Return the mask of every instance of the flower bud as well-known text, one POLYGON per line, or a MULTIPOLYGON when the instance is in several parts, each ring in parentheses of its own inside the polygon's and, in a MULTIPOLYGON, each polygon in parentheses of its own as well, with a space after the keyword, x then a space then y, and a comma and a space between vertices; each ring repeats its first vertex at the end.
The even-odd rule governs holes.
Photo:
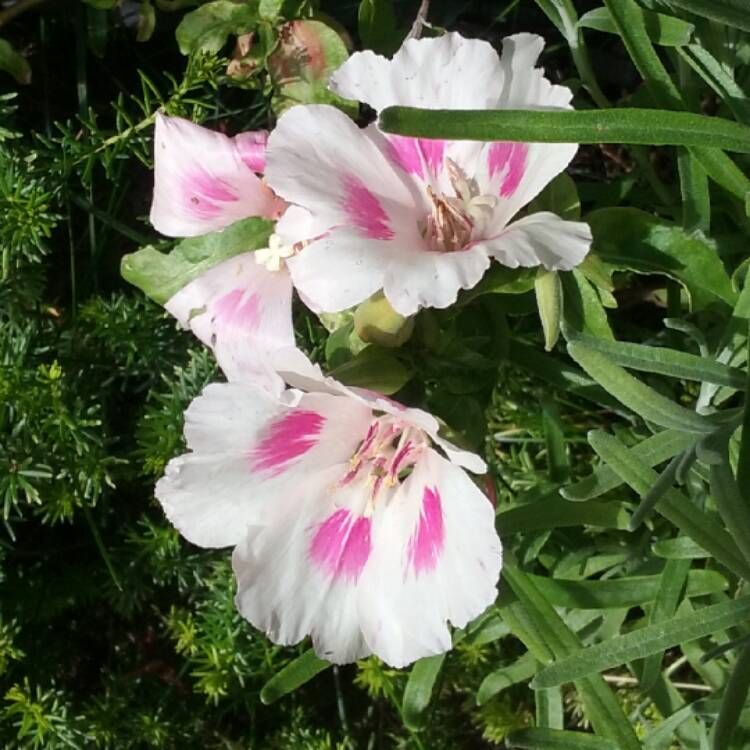
POLYGON ((359 305, 354 315, 354 328, 357 335, 364 341, 387 347, 397 347, 402 345, 411 337, 414 327, 414 317, 406 318, 395 311, 385 297, 382 292, 378 292, 367 300, 359 305))

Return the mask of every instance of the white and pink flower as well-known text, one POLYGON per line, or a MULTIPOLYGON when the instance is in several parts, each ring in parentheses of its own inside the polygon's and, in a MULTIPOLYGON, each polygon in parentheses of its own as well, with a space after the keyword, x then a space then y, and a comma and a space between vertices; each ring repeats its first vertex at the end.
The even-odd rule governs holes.
MULTIPOLYGON (((591 231, 586 223, 565 221, 546 211, 511 221, 571 161, 578 147, 574 144, 549 144, 453 142, 384 135, 373 125, 361 130, 341 111, 326 105, 296 106, 282 116, 268 143, 266 178, 270 186, 286 200, 311 213, 317 239, 287 262, 295 287, 315 309, 333 312, 353 306, 382 288, 391 305, 402 315, 412 315, 421 307, 446 307, 455 302, 459 290, 474 287, 494 259, 505 265, 568 270, 581 262, 591 246, 591 231)), ((539 36, 522 34, 505 39, 501 58, 488 43, 450 33, 435 39, 408 40, 390 61, 369 51, 354 54, 331 78, 331 88, 341 96, 366 102, 377 110, 393 105, 459 109, 517 109, 570 108, 571 90, 551 84, 535 64, 544 44, 539 36)))
MULTIPOLYGON (((170 236, 189 237, 220 230, 241 219, 252 217, 278 219, 288 205, 276 196, 258 175, 265 167, 266 131, 246 132, 231 138, 179 118, 171 118, 159 114, 156 119, 154 192, 150 218, 154 228, 170 236)), ((291 251, 279 245, 277 236, 272 235, 269 248, 244 253, 217 264, 188 284, 167 301, 165 307, 183 325, 214 350, 218 363, 228 378, 256 377, 275 391, 284 386, 267 364, 264 354, 295 345, 291 309, 293 287, 282 261, 291 251)))
POLYGON ((291 645, 311 634, 317 655, 336 663, 349 662, 373 653, 396 668, 452 647, 448 623, 461 628, 494 602, 501 563, 501 545, 495 529, 493 507, 464 470, 484 472, 484 461, 447 443, 438 434, 438 423, 428 414, 363 390, 347 388, 323 375, 297 352, 294 365, 282 367, 282 376, 294 387, 276 395, 252 383, 211 384, 186 412, 185 435, 190 452, 171 461, 155 492, 170 519, 188 540, 205 547, 235 546, 233 564, 238 583, 237 605, 242 614, 278 644, 291 645))

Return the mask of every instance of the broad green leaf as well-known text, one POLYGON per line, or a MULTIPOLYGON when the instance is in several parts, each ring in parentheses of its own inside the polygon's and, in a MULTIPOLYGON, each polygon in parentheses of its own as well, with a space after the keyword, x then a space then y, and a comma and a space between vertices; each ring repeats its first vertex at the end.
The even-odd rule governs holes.
POLYGON ((696 72, 717 94, 726 104, 738 120, 746 124, 750 124, 750 103, 747 96, 726 67, 719 62, 706 48, 698 44, 691 44, 678 49, 679 53, 696 72))
POLYGON ((589 349, 601 353, 614 363, 623 367, 640 371, 662 374, 673 378, 714 383, 741 390, 746 387, 746 375, 742 370, 723 364, 711 359, 664 347, 656 347, 628 342, 608 341, 587 336, 578 336, 575 340, 581 342, 589 349))
POLYGON ((750 31, 750 8, 745 0, 670 0, 670 4, 675 7, 686 11, 718 22, 731 28, 736 28, 750 31))
POLYGON ((664 427, 700 434, 709 434, 715 429, 711 422, 669 399, 632 376, 619 366, 613 363, 604 355, 587 346, 578 339, 568 343, 568 350, 572 358, 598 383, 622 403, 645 420, 664 427))
POLYGON ((345 384, 369 389, 387 395, 393 394, 405 385, 413 375, 413 371, 388 351, 372 345, 364 349, 350 360, 340 365, 330 372, 331 376, 345 384))
POLYGON ((13 76, 18 83, 22 84, 26 84, 30 83, 32 74, 31 69, 26 59, 18 52, 4 39, 0 38, 0 70, 4 70, 13 76))
POLYGON ((212 0, 185 15, 176 30, 176 37, 181 53, 187 55, 199 52, 218 53, 226 43, 229 35, 238 35, 253 31, 259 20, 256 4, 236 3, 229 0, 212 0))
POLYGON ((357 112, 357 104, 343 99, 328 89, 329 76, 348 58, 348 51, 345 43, 337 31, 321 21, 313 20, 296 20, 285 24, 280 31, 279 44, 267 61, 269 73, 277 91, 273 101, 273 108, 277 115, 294 105, 315 103, 335 105, 352 114, 357 112))
POLYGON ((710 553, 688 537, 678 537, 673 539, 663 540, 656 542, 652 545, 652 551, 655 555, 669 560, 698 559, 709 557, 710 553))
POLYGON ((417 731, 423 727, 425 718, 424 714, 430 702, 434 686, 445 660, 445 653, 421 659, 415 663, 410 672, 403 698, 402 709, 402 716, 405 726, 413 731, 417 731))
POLYGON ((508 748, 516 748, 520 750, 620 750, 621 746, 617 742, 587 733, 572 731, 537 727, 514 731, 507 736, 505 743, 508 748))
POLYGON ((535 294, 545 340, 545 351, 553 350, 559 335, 562 312, 562 286, 558 272, 539 269, 535 278, 535 294))
POLYGON ((563 302, 564 335, 570 340, 571 333, 580 332, 606 339, 614 339, 600 296, 581 271, 575 268, 572 272, 566 273, 561 276, 564 295, 563 302))
POLYGON ((262 689, 260 695, 261 701, 267 705, 272 703, 306 683, 318 674, 331 666, 329 662, 319 659, 311 648, 286 666, 266 683, 262 689))
MULTIPOLYGON (((643 14, 647 32, 654 43, 664 46, 680 46, 688 44, 695 28, 692 24, 675 17, 643 10, 643 14)), ((608 9, 604 7, 600 7, 585 13, 580 19, 578 23, 580 27, 588 28, 608 33, 618 33, 614 22, 608 9)))
POLYGON ((258 218, 249 218, 235 223, 221 231, 183 240, 169 254, 161 253, 150 245, 122 258, 121 271, 123 278, 140 289, 148 296, 159 304, 163 304, 187 284, 217 264, 239 254, 264 247, 273 229, 273 222, 258 218))
POLYGON ((745 153, 750 152, 750 127, 722 118, 668 110, 629 108, 602 110, 460 110, 460 117, 455 110, 390 107, 383 110, 378 124, 386 132, 415 137, 438 138, 452 140, 505 141, 589 144, 614 143, 710 147, 745 153))
POLYGON ((718 717, 714 729, 712 750, 722 750, 731 747, 731 741, 742 711, 746 704, 750 687, 750 644, 746 644, 742 649, 733 669, 732 673, 725 689, 718 717))
MULTIPOLYGON (((750 580, 750 566, 743 558, 731 536, 709 516, 698 508, 680 492, 669 490, 657 503, 656 510, 704 549, 711 553, 715 558, 740 576, 750 580)), ((596 453, 630 486, 641 496, 646 495, 657 479, 656 473, 644 462, 612 436, 600 431, 589 433, 589 440, 596 453)))
POLYGON ((139 7, 139 15, 137 28, 136 41, 141 42, 146 42, 151 38, 154 32, 156 23, 156 12, 154 7, 149 0, 142 0, 139 7))
POLYGON ((601 643, 587 647, 542 669, 532 681, 532 687, 545 688, 576 680, 650 655, 702 637, 712 636, 728 628, 743 625, 750 617, 750 594, 740 598, 709 606, 679 617, 674 618, 667 622, 643 627, 601 643))
POLYGON ((537 663, 534 657, 530 652, 526 652, 513 663, 498 669, 486 676, 480 685, 476 695, 477 705, 482 705, 499 693, 510 686, 530 679, 536 672, 537 663))
POLYGON ((554 213, 564 219, 569 220, 580 220, 581 210, 580 200, 575 182, 567 173, 563 172, 553 179, 535 199, 528 206, 528 213, 547 211, 554 213))
POLYGON ((687 235, 681 227, 659 219, 639 209, 623 207, 596 210, 585 217, 594 235, 594 247, 600 258, 616 268, 644 274, 663 274, 679 281, 689 293, 693 309, 700 309, 718 300, 734 306, 737 295, 732 287, 730 278, 712 241, 700 234, 687 235))
MULTIPOLYGON (((674 616, 685 588, 686 596, 691 596, 691 583, 697 571, 690 571, 692 562, 688 558, 678 560, 668 560, 660 577, 658 591, 650 614, 649 623, 653 625, 667 621, 674 616)), ((639 680, 642 691, 648 691, 655 685, 660 672, 664 652, 658 652, 651 655, 644 660, 639 680)))
MULTIPOLYGON (((658 598, 663 582, 664 574, 651 576, 639 576, 602 580, 570 580, 555 578, 549 578, 527 574, 543 596, 553 605, 573 609, 608 609, 638 606, 643 603, 653 601, 658 598)), ((724 575, 716 571, 694 570, 689 574, 686 595, 690 597, 700 596, 726 590, 728 586, 728 582, 724 575)), ((670 568, 668 562, 665 572, 670 568)))
MULTIPOLYGON (((634 457, 643 462, 650 468, 670 459, 693 446, 696 440, 695 436, 676 430, 664 430, 642 441, 630 449, 634 457)), ((623 481, 618 474, 605 464, 595 470, 591 475, 576 483, 561 489, 561 494, 567 499, 573 501, 583 501, 595 498, 621 485, 623 481)))
POLYGON ((400 46, 402 37, 397 27, 397 22, 392 0, 360 0, 358 15, 358 29, 360 38, 365 48, 370 49, 382 55, 391 56, 400 46))
POLYGON ((564 726, 564 720, 562 692, 558 686, 554 688, 535 690, 536 726, 554 730, 562 730, 564 726))
POLYGON ((497 517, 497 524, 500 535, 508 537, 517 533, 584 525, 606 528, 627 529, 630 517, 620 504, 597 502, 583 502, 571 503, 560 498, 557 493, 553 493, 546 499, 501 511, 497 517))
POLYGON ((463 305, 479 296, 492 293, 505 294, 523 294, 534 289, 535 277, 535 272, 531 269, 520 268, 512 269, 494 262, 482 279, 475 287, 460 294, 458 304, 463 305))

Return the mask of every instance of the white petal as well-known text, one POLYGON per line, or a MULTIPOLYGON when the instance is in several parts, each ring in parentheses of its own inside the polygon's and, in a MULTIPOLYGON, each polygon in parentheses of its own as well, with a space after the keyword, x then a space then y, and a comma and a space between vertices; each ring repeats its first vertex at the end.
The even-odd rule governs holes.
POLYGON ((589 252, 592 240, 591 229, 587 223, 567 221, 549 212, 539 212, 527 216, 511 224, 498 236, 481 243, 489 254, 504 265, 513 268, 542 266, 549 270, 557 270, 568 271, 580 264, 589 252))
POLYGON ((189 327, 200 340, 214 350, 220 366, 230 381, 262 377, 271 390, 278 391, 278 379, 264 361, 268 354, 277 349, 294 346, 294 332, 292 322, 292 284, 286 270, 270 271, 256 261, 252 251, 231 258, 213 267, 183 288, 166 303, 165 307, 184 327, 189 327))
POLYGON ((328 224, 316 219, 310 212, 300 206, 290 205, 276 224, 275 232, 279 237, 283 245, 293 245, 314 240, 324 234, 330 228, 328 224))
POLYGON ((291 645, 311 634, 317 655, 335 663, 351 662, 370 653, 361 634, 357 604, 357 581, 371 553, 371 520, 361 515, 368 494, 364 485, 338 490, 332 489, 349 468, 348 464, 340 464, 318 474, 300 485, 292 503, 281 499, 273 519, 265 527, 251 529, 246 540, 235 549, 233 565, 238 584, 236 603, 241 614, 278 644, 291 645))
POLYGON ((462 470, 429 449, 415 466, 413 472, 386 505, 378 507, 376 514, 381 517, 373 523, 372 556, 359 581, 359 602, 362 628, 368 645, 376 655, 394 667, 401 667, 423 657, 443 652, 451 648, 451 636, 447 622, 461 628, 482 613, 497 597, 496 587, 501 566, 501 545, 494 526, 494 511, 489 501, 462 470))
POLYGON ((170 520, 188 540, 201 546, 218 547, 236 544, 243 539, 248 526, 261 523, 268 512, 283 498, 292 498, 314 473, 351 457, 371 420, 371 409, 350 399, 324 394, 299 395, 289 391, 281 401, 254 384, 218 383, 209 386, 188 408, 185 418, 185 435, 189 453, 172 460, 156 488, 156 495, 170 520))
POLYGON ((413 315, 422 307, 446 308, 455 302, 460 289, 469 289, 477 284, 489 266, 489 260, 485 251, 480 245, 464 250, 452 252, 435 252, 423 250, 408 251, 404 249, 389 263, 383 283, 384 294, 396 311, 405 316, 413 315))
POLYGON ((484 460, 475 453, 458 448, 454 444, 438 435, 434 434, 430 436, 434 442, 438 444, 451 462, 476 474, 483 474, 487 472, 487 466, 484 460))
POLYGON ((157 114, 154 140, 154 192, 150 218, 155 228, 163 234, 178 237, 194 236, 218 230, 240 219, 252 216, 277 218, 285 206, 243 160, 243 153, 233 140, 222 134, 199 126, 180 118, 171 118, 157 114))
POLYGON ((342 111, 326 105, 295 106, 283 114, 269 139, 266 174, 268 182, 279 195, 311 212, 316 227, 348 226, 357 230, 360 237, 367 239, 390 239, 402 224, 412 225, 413 217, 411 193, 404 176, 398 173, 381 149, 376 138, 358 128, 342 111))
POLYGON ((497 54, 490 44, 484 41, 467 39, 456 33, 449 33, 440 37, 407 40, 391 61, 369 51, 354 53, 332 76, 330 86, 335 92, 347 98, 365 102, 378 111, 392 105, 403 105, 436 109, 480 109, 493 107, 500 94, 504 75, 497 54))

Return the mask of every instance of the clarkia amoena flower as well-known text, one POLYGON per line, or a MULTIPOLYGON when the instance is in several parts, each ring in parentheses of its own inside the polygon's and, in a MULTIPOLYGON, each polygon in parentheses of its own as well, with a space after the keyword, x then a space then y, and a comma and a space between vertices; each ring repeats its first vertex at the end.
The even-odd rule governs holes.
MULTIPOLYGON (((361 130, 339 110, 325 105, 295 106, 281 117, 268 142, 266 180, 279 196, 312 214, 317 240, 287 261, 294 285, 314 309, 335 312, 355 305, 382 288, 391 305, 402 315, 412 315, 421 307, 447 307, 456 301, 458 291, 477 284, 493 259, 505 265, 568 270, 581 262, 591 246, 591 233, 586 223, 565 221, 550 212, 539 212, 511 221, 571 161, 578 147, 574 144, 548 144, 453 142, 386 135, 373 125, 361 130)), ((341 96, 362 101, 379 110, 391 105, 460 109, 570 109, 571 90, 550 83, 535 65, 544 43, 540 36, 522 34, 505 39, 501 58, 488 43, 450 33, 438 38, 407 41, 391 61, 369 51, 353 54, 331 78, 331 88, 341 96)), ((277 229, 284 238, 288 224, 277 229)))
MULTIPOLYGON (((223 229, 238 220, 250 217, 277 219, 287 208, 258 175, 264 171, 267 131, 242 133, 231 138, 179 118, 171 118, 158 114, 156 121, 154 144, 155 170, 151 222, 158 231, 175 237, 191 237, 223 229)), ((284 385, 266 364, 263 354, 294 345, 291 309, 292 285, 283 261, 293 250, 280 245, 278 235, 272 235, 268 248, 241 254, 216 265, 177 292, 164 306, 185 328, 189 327, 200 340, 214 350, 218 362, 229 379, 254 376, 276 391, 284 385)), ((296 210, 298 222, 307 220, 306 213, 296 210)))
POLYGON ((346 663, 373 653, 395 668, 451 648, 449 623, 462 628, 494 602, 501 563, 501 545, 495 529, 493 507, 465 471, 485 472, 484 461, 442 440, 435 418, 422 411, 402 406, 377 394, 347 387, 325 377, 298 352, 284 353, 283 378, 294 387, 274 394, 251 382, 211 384, 187 409, 184 432, 190 452, 171 461, 155 492, 171 521, 190 542, 206 547, 234 546, 233 565, 238 582, 237 605, 242 614, 277 643, 290 646, 311 635, 317 655, 336 663, 346 663))

